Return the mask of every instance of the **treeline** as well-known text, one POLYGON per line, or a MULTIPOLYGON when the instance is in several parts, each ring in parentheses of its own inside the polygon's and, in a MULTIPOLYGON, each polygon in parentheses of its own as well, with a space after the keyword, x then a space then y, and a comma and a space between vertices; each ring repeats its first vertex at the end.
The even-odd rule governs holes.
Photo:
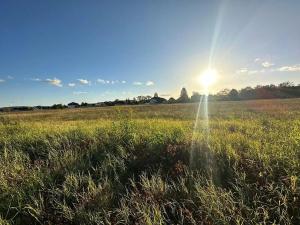
MULTIPOLYGON (((295 85, 290 82, 285 82, 278 85, 259 85, 253 88, 251 87, 246 87, 239 90, 235 89, 225 89, 213 95, 211 94, 208 99, 211 101, 227 101, 248 100, 263 99, 286 98, 300 98, 300 85, 295 85)), ((199 102, 202 96, 199 92, 195 92, 189 97, 186 89, 182 88, 179 99, 170 98, 167 103, 180 103, 199 102)))
MULTIPOLYGON (((168 100, 161 97, 160 98, 156 92, 153 97, 148 95, 146 96, 138 96, 132 99, 121 100, 117 99, 113 101, 107 101, 95 103, 90 103, 82 102, 81 104, 74 102, 69 103, 68 105, 60 104, 55 104, 51 106, 36 106, 32 107, 26 106, 22 106, 8 107, 0 108, 0 111, 25 111, 45 109, 60 109, 71 108, 94 107, 100 107, 122 105, 131 105, 154 104, 167 104, 184 103, 188 103, 199 102, 202 95, 198 92, 194 92, 189 98, 188 92, 186 88, 182 88, 178 99, 171 97, 168 100)), ((235 101, 242 100, 261 99, 284 98, 300 98, 300 85, 295 85, 290 82, 285 82, 278 85, 259 85, 253 88, 249 87, 243 88, 239 90, 233 89, 225 89, 213 95, 209 95, 209 101, 235 101)))
POLYGON ((299 98, 300 96, 300 84, 296 85, 290 82, 285 82, 278 85, 272 85, 274 84, 267 85, 261 86, 263 85, 259 85, 255 87, 254 88, 250 87, 243 88, 239 90, 234 89, 228 90, 230 89, 225 89, 221 91, 215 95, 211 96, 212 99, 217 100, 241 100, 262 99, 285 98, 299 98))

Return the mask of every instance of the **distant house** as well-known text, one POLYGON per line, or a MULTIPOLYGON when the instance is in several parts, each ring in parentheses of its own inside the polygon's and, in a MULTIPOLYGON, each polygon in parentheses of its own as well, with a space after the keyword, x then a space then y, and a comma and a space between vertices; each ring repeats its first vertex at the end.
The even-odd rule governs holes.
POLYGON ((153 98, 150 99, 149 104, 158 104, 165 103, 168 101, 164 98, 159 97, 157 93, 155 93, 153 98))
POLYGON ((79 104, 75 102, 72 102, 68 104, 68 108, 76 108, 80 106, 79 104))

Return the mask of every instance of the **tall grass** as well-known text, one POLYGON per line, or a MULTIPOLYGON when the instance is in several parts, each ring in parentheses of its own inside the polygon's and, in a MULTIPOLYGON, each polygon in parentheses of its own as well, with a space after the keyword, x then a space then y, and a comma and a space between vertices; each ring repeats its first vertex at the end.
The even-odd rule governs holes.
POLYGON ((300 129, 299 102, 294 100, 284 101, 273 100, 268 102, 269 107, 262 108, 264 104, 260 102, 230 103, 212 103, 210 122, 210 143, 206 145, 204 133, 200 130, 193 136, 193 110, 197 106, 189 105, 151 106, 152 111, 147 107, 105 108, 104 118, 100 109, 83 110, 74 114, 72 110, 31 113, 3 114, 0 120, 0 224, 157 224, 300 224, 300 191, 299 187, 300 165, 300 129), (190 167, 190 153, 192 138, 195 138, 196 149, 201 149, 195 155, 194 167, 190 167), (273 111, 268 109, 277 107, 285 105, 284 110, 273 111), (208 169, 207 162, 207 153, 213 160, 208 169), (42 121, 43 114, 47 115, 42 121))

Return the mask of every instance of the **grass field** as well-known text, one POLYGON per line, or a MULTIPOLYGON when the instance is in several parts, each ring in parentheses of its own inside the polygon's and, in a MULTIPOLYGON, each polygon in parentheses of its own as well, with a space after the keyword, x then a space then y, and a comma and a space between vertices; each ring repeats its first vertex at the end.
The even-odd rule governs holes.
POLYGON ((300 224, 300 99, 269 100, 209 103, 209 136, 201 129, 193 131, 197 108, 197 104, 153 105, 39 111, 0 114, 0 224, 57 224, 234 224, 300 224))

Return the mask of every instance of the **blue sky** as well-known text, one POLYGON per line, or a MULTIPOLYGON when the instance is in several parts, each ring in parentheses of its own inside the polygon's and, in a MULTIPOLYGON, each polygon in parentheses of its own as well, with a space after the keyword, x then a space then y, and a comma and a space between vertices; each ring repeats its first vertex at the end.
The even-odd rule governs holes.
POLYGON ((87 1, 52 1, 28 0, 24 1, 2 0, 0 8, 0 106, 19 105, 45 105, 75 101, 96 102, 106 100, 123 99, 145 94, 152 94, 156 91, 163 96, 171 95, 175 97, 179 94, 181 87, 185 86, 189 92, 202 90, 196 78, 207 68, 209 63, 219 71, 219 79, 211 88, 211 93, 226 88, 236 88, 289 81, 300 84, 300 0, 254 0, 250 1, 230 0, 183 1, 177 0, 87 1))

